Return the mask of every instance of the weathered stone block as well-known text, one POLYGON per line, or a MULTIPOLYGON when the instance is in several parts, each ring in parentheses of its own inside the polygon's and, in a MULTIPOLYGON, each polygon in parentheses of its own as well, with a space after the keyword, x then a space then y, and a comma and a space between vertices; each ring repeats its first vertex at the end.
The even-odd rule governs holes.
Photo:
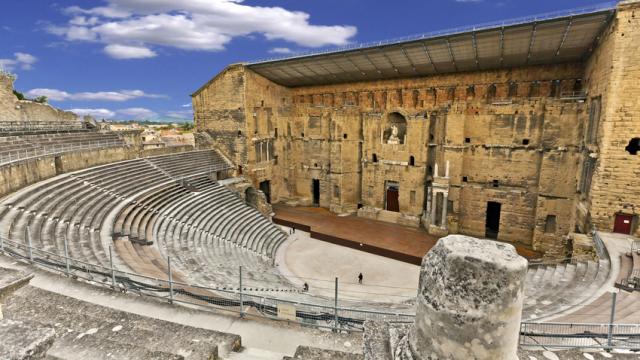
POLYGON ((409 336, 409 351, 415 359, 515 359, 516 355, 524 292, 524 284, 527 268, 527 261, 516 253, 515 248, 508 244, 457 235, 451 235, 439 240, 434 248, 424 257, 421 271, 415 325, 409 336))

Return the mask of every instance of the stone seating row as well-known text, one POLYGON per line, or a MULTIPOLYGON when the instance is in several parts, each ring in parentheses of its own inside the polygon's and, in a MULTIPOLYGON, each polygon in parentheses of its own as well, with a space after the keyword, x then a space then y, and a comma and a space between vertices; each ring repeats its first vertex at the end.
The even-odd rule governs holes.
MULTIPOLYGON (((132 204, 124 208, 114 223, 114 238, 126 237, 138 244, 155 244, 163 258, 171 256, 177 268, 198 283, 212 285, 216 287, 230 287, 238 282, 238 270, 241 265, 247 270, 246 275, 247 281, 252 281, 253 273, 258 273, 263 288, 272 287, 291 289, 291 284, 279 275, 270 260, 278 247, 288 236, 253 208, 247 205, 234 193, 224 187, 205 178, 189 180, 200 191, 191 192, 175 185, 170 185, 156 191, 148 192, 135 199, 132 204)), ((157 263, 157 259, 149 258, 149 251, 142 251, 137 247, 135 256, 157 263)))
MULTIPOLYGON (((594 300, 577 308, 568 314, 553 320, 556 321, 579 323, 609 323, 614 298, 611 292, 605 292, 594 300)), ((617 291, 615 301, 615 313, 614 322, 618 324, 636 324, 640 322, 640 292, 627 288, 627 290, 621 289, 617 291)), ((618 274, 614 283, 621 284, 623 279, 627 281, 634 270, 640 268, 640 256, 633 256, 633 252, 620 255, 620 266, 618 274)))
POLYGON ((574 263, 568 263, 548 265, 536 265, 529 267, 525 284, 525 296, 523 312, 523 320, 542 320, 576 307, 582 305, 606 283, 610 272, 609 260, 601 260, 595 261, 578 261, 574 263))
MULTIPOLYGON (((60 176, 40 183, 13 194, 4 200, 0 212, 0 220, 2 235, 12 240, 26 242, 28 231, 32 245, 59 254, 64 254, 64 239, 67 239, 69 256, 86 262, 105 266, 109 266, 108 250, 102 245, 110 242, 100 237, 103 226, 111 226, 106 217, 115 207, 131 198, 142 190, 168 183, 175 183, 176 179, 151 166, 143 158, 88 169, 60 176)), ((193 152, 194 160, 190 161, 183 157, 183 163, 172 165, 171 172, 183 168, 187 174, 193 174, 200 170, 204 158, 200 152, 193 152)), ((212 166, 217 162, 219 167, 229 167, 219 155, 209 154, 210 160, 208 164, 212 166)))

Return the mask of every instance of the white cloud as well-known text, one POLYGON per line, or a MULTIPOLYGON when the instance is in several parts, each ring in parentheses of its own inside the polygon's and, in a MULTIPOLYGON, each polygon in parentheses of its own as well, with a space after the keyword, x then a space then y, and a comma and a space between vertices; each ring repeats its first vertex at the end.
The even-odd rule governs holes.
POLYGON ((183 119, 192 119, 193 117, 193 111, 191 110, 178 110, 176 111, 167 111, 165 115, 170 118, 183 119))
POLYGON ((36 57, 28 53, 16 52, 13 58, 0 58, 0 68, 3 68, 8 71, 12 71, 17 69, 28 70, 32 70, 33 66, 38 60, 36 57))
POLYGON ((134 108, 129 108, 114 110, 103 108, 76 108, 67 110, 75 113, 81 116, 88 115, 98 119, 109 119, 116 118, 126 120, 144 120, 156 118, 159 114, 149 109, 136 107, 134 108))
POLYGON ((148 94, 141 90, 102 91, 98 92, 85 92, 71 93, 57 89, 39 88, 26 91, 26 95, 30 97, 44 96, 53 101, 65 101, 69 100, 78 101, 104 101, 121 102, 141 98, 168 98, 164 95, 152 94, 148 94))
POLYGON ((181 107, 192 107, 192 103, 189 103, 181 105, 181 107))
POLYGON ((143 108, 129 108, 125 109, 120 109, 115 112, 120 116, 128 117, 129 119, 142 120, 150 119, 156 117, 157 117, 157 113, 149 109, 143 108))
POLYGON ((113 118, 116 114, 112 111, 107 109, 101 108, 96 109, 86 108, 78 108, 72 109, 67 110, 82 116, 88 115, 98 119, 108 119, 113 118))
POLYGON ((138 59, 155 57, 157 54, 152 50, 143 46, 134 46, 114 44, 109 44, 104 48, 104 52, 113 58, 118 59, 138 59))
POLYGON ((292 11, 279 7, 272 7, 245 5, 242 0, 185 0, 181 1, 169 0, 108 0, 108 6, 85 9, 76 6, 67 8, 65 12, 72 17, 66 26, 49 26, 48 31, 72 41, 99 41, 106 44, 105 51, 108 55, 118 59, 154 57, 156 54, 152 47, 163 46, 188 50, 221 51, 235 37, 250 37, 254 34, 262 34, 267 40, 283 40, 307 47, 317 47, 331 45, 345 45, 356 33, 357 29, 353 26, 339 25, 328 26, 310 24, 310 14, 298 11, 292 11))
POLYGON ((270 53, 279 54, 291 54, 293 51, 291 49, 284 47, 277 47, 269 50, 270 53))

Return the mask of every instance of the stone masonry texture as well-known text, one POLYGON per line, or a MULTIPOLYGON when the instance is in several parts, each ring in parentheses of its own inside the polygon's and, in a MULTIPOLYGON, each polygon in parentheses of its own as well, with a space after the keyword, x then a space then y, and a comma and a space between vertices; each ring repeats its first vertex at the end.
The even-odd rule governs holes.
POLYGON ((582 62, 542 65, 401 79, 286 88, 267 79, 240 64, 231 65, 192 94, 199 146, 215 146, 237 165, 236 172, 248 177, 256 189, 269 191, 271 202, 321 206, 337 213, 349 213, 410 226, 422 226, 435 236, 457 233, 478 237, 486 237, 489 201, 500 205, 499 230, 493 237, 544 253, 548 259, 563 259, 572 252, 571 233, 588 233, 593 227, 612 232, 617 214, 633 216, 632 233, 640 235, 637 218, 640 214, 640 156, 624 151, 631 138, 640 136, 640 58, 637 45, 640 41, 640 2, 622 2, 591 53, 582 62), (398 211, 388 206, 388 189, 397 189, 398 211), (400 136, 388 141, 394 129, 400 136), (319 188, 319 197, 314 196, 314 187, 319 188))

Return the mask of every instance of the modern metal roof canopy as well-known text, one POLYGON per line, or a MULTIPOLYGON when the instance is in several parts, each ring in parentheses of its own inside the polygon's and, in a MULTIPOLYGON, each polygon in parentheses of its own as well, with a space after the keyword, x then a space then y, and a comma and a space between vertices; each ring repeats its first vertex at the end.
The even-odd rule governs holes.
POLYGON ((504 68, 530 65, 560 63, 584 60, 592 50, 598 38, 613 16, 616 2, 597 6, 506 21, 424 34, 403 39, 360 45, 314 53, 252 62, 245 65, 252 70, 279 84, 290 87, 423 76, 444 73, 504 68))

